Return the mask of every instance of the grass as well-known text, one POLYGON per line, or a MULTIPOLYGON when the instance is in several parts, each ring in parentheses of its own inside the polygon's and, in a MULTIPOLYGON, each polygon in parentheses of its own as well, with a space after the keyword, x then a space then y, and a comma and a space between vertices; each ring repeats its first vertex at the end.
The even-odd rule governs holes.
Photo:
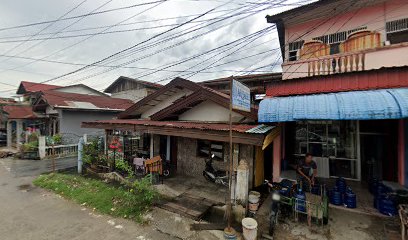
POLYGON ((141 222, 143 214, 147 212, 158 197, 158 195, 154 188, 152 187, 148 178, 136 181, 132 186, 115 186, 104 182, 100 180, 84 177, 79 175, 59 173, 51 173, 53 174, 41 175, 33 181, 34 185, 50 190, 55 192, 66 198, 94 209, 102 213, 111 215, 117 217, 129 218, 141 222))

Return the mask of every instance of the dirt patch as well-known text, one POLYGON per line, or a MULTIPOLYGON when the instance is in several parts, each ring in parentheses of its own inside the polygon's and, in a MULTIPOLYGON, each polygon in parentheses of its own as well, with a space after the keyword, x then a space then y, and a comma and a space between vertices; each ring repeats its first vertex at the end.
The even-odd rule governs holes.
POLYGON ((31 190, 32 188, 33 190, 33 186, 30 184, 24 184, 20 185, 17 187, 20 191, 27 192, 31 190))

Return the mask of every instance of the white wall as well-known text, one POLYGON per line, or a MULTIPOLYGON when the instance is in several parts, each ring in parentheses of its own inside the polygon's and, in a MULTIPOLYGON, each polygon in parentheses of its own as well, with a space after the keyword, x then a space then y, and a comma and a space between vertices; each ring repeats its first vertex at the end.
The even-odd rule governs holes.
MULTIPOLYGON (((179 120, 184 121, 197 121, 220 122, 229 122, 229 109, 219 105, 211 101, 206 101, 201 103, 193 108, 185 112, 179 116, 179 120)), ((245 117, 238 113, 234 112, 233 111, 232 116, 233 123, 239 121, 245 117)))
POLYGON ((115 93, 112 93, 111 97, 124 99, 128 99, 134 102, 137 102, 148 95, 148 92, 146 88, 142 88, 144 89, 135 89, 123 91, 115 93))
POLYGON ((82 86, 68 86, 63 88, 55 89, 55 91, 70 93, 84 94, 88 95, 105 96, 106 96, 105 94, 101 93, 98 94, 97 92, 93 91, 90 89, 86 87, 82 86))
POLYGON ((187 89, 183 89, 171 96, 163 100, 158 105, 150 107, 150 108, 143 113, 142 112, 141 118, 143 119, 147 119, 152 115, 161 110, 173 104, 173 102, 174 102, 182 97, 187 96, 192 93, 192 91, 187 89))
POLYGON ((74 134, 80 136, 84 134, 103 134, 104 130, 100 129, 86 128, 81 128, 81 123, 85 121, 103 120, 107 120, 112 119, 117 116, 118 113, 110 112, 85 111, 73 111, 59 110, 60 114, 60 133, 65 133, 74 134))

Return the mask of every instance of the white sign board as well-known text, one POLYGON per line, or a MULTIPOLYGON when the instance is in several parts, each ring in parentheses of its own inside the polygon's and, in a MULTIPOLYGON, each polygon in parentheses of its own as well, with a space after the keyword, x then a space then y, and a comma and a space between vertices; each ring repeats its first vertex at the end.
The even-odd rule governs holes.
POLYGON ((251 111, 251 107, 250 90, 248 87, 241 83, 235 80, 232 80, 232 92, 231 96, 232 100, 232 108, 238 110, 250 112, 251 111))

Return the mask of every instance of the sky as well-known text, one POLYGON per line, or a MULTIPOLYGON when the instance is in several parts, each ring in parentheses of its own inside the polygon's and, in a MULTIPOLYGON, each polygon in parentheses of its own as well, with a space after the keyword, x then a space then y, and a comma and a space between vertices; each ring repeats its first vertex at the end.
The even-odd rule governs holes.
POLYGON ((0 7, 0 97, 14 96, 20 81, 42 82, 63 86, 81 83, 102 91, 120 75, 165 84, 175 77, 180 76, 196 82, 234 75, 280 71, 281 60, 278 37, 273 25, 266 23, 265 17, 297 6, 306 2, 278 0, 268 1, 244 0, 67 0, 38 0, 34 1, 18 0, 2 0, 0 7))

